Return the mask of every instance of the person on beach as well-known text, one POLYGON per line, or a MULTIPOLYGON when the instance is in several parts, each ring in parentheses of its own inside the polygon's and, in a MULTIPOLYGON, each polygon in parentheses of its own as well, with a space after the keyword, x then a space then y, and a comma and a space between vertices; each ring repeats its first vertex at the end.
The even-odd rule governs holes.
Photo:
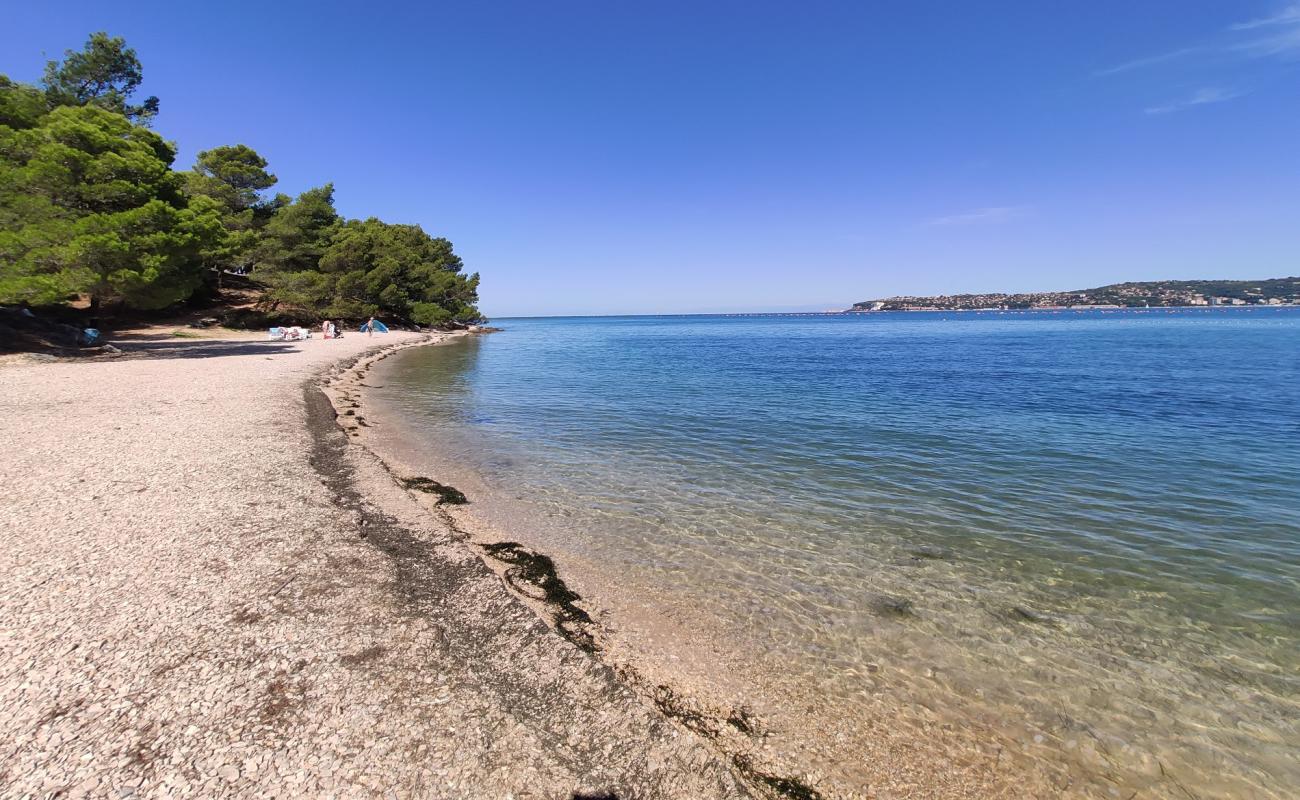
POLYGON ((331 323, 328 319, 322 322, 322 335, 324 339, 328 339, 332 338, 331 327, 331 323))
POLYGON ((366 324, 367 337, 373 336, 375 319, 372 315, 366 324))

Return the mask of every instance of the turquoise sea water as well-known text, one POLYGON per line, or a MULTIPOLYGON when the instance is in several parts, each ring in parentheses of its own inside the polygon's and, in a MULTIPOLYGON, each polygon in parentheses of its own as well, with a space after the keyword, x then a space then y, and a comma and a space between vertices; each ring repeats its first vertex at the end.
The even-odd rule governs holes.
POLYGON ((790 664, 851 696, 868 676, 862 665, 888 663, 909 689, 956 712, 1014 715, 1071 758, 1082 739, 1111 742, 1112 764, 1097 761, 1119 787, 1155 785, 1159 769, 1180 771, 1204 796, 1286 797, 1300 780, 1300 308, 1172 311, 501 319, 502 333, 401 353, 384 368, 382 396, 427 443, 571 529, 570 546, 590 559, 679 593, 790 664))

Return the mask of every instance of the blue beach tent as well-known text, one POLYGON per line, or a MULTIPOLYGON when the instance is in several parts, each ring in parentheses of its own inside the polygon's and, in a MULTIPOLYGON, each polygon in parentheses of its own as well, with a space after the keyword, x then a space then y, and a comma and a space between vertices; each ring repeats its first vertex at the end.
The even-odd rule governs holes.
MULTIPOLYGON (((374 324, 374 331, 380 333, 386 333, 390 331, 385 324, 375 319, 374 324)), ((370 323, 368 322, 362 324, 359 330, 362 332, 366 332, 370 323)))

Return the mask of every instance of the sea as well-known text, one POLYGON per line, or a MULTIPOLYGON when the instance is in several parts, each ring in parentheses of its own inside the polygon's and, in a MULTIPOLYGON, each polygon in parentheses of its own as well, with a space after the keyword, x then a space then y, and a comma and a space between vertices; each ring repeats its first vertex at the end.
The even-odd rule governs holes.
MULTIPOLYGON (((420 467, 466 488, 472 508, 508 534, 549 552, 614 628, 635 630, 655 613, 738 658, 715 663, 762 664, 748 680, 808 688, 838 720, 891 720, 915 711, 943 730, 994 731, 1015 755, 1061 768, 1038 797, 1069 791, 1113 797, 1284 798, 1300 794, 1300 310, 1296 308, 1086 310, 496 319, 501 332, 401 352, 381 364, 372 394, 420 467)), ((664 647, 646 645, 644 657, 668 658, 664 647)), ((781 706, 782 689, 764 707, 781 706)))

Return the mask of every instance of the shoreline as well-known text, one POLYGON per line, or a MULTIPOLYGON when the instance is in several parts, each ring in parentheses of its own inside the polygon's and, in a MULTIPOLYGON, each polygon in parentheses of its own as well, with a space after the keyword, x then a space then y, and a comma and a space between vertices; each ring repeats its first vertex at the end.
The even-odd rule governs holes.
MULTIPOLYGON (((580 413, 571 424, 555 418, 584 403, 570 374, 532 402, 515 387, 548 386, 521 358, 549 363, 542 354, 495 339, 452 343, 450 352, 412 351, 381 365, 360 382, 367 420, 364 441, 405 476, 430 476, 468 494, 471 503, 441 508, 483 543, 515 541, 552 559, 565 583, 584 597, 578 604, 599 624, 603 661, 641 681, 641 695, 653 703, 656 687, 725 721, 732 709, 747 708, 765 734, 764 754, 785 773, 809 772, 814 787, 836 797, 850 793, 937 797, 1105 797, 1116 791, 1174 797, 1203 776, 1206 796, 1235 796, 1230 787, 1250 784, 1252 761, 1222 777, 1203 775, 1222 738, 1189 739, 1185 720, 1216 711, 1220 687, 1175 654, 1160 659, 1178 669, 1168 687, 1146 689, 1141 683, 1142 665, 1112 677, 1115 651, 1141 639, 1146 628, 1100 629, 1095 620, 1160 626, 1124 597, 1072 604, 1067 597, 1026 592, 1026 582, 991 576, 980 561, 941 555, 901 561, 910 551, 884 545, 876 567, 882 578, 857 584, 884 597, 923 597, 920 614, 866 608, 861 644, 838 651, 818 646, 839 636, 833 629, 803 631, 766 615, 769 605, 780 611, 781 585, 716 582, 693 567, 732 554, 742 578, 755 564, 726 546, 744 537, 745 528, 692 549, 689 537, 674 541, 675 523, 653 512, 653 523, 605 521, 603 505, 586 514, 584 501, 635 510, 641 485, 649 498, 673 497, 671 475, 646 468, 577 436, 573 458, 554 448, 586 422, 580 413), (934 631, 969 634, 988 659, 972 663, 968 648, 934 636, 934 631), (1205 704, 1168 705, 1204 682, 1205 704), (1077 689, 1048 685, 1061 674, 1082 677, 1077 689), (1098 707, 1107 692, 1138 705, 1098 707), (563 485, 570 462, 580 464, 572 493, 563 485), (555 438, 532 423, 534 419, 560 426, 555 438), (970 598, 943 590, 969 586, 970 598), (537 445, 518 437, 531 431, 539 437, 537 445), (655 544, 664 539, 687 550, 655 544), (616 488, 628 505, 609 495, 616 488)), ((629 407, 606 404, 593 420, 614 425, 629 407)), ((638 416, 625 424, 646 426, 638 416)))
MULTIPOLYGON (((409 343, 362 356, 334 368, 326 378, 303 386, 308 395, 317 390, 329 406, 318 405, 308 413, 319 446, 327 432, 327 425, 343 429, 348 444, 360 445, 393 484, 406 492, 423 512, 444 525, 458 542, 496 576, 516 600, 528 608, 550 630, 587 656, 649 709, 703 739, 761 797, 769 796, 799 800, 860 796, 856 793, 830 793, 811 775, 765 763, 768 732, 745 704, 721 708, 704 703, 668 683, 647 678, 632 664, 608 657, 610 633, 604 621, 593 618, 596 609, 568 586, 549 555, 510 539, 499 539, 456 512, 469 503, 456 487, 439 483, 435 477, 419 475, 369 440, 362 399, 365 389, 375 389, 364 382, 372 367, 409 347, 450 345, 454 336, 437 340, 409 343)), ((376 488, 370 482, 360 492, 376 488)))
POLYGON ((8 415, 0 415, 0 444, 15 455, 0 470, 18 501, 0 511, 7 539, 0 579, 7 644, 0 667, 0 721, 17 732, 12 753, 0 753, 0 782, 34 794, 169 796, 260 796, 268 793, 436 796, 600 797, 1098 797, 1065 767, 1002 736, 997 719, 953 719, 891 685, 887 660, 866 705, 838 708, 818 683, 751 683, 770 663, 761 650, 730 651, 707 604, 685 609, 621 569, 588 562, 509 513, 481 525, 501 497, 461 478, 474 467, 446 471, 386 446, 402 429, 376 393, 390 357, 417 347, 470 345, 464 335, 274 343, 239 334, 176 339, 162 327, 134 337, 115 359, 0 361, 0 375, 12 389, 8 415), (632 598, 606 591, 623 579, 632 598))
MULTIPOLYGON (((869 725, 855 730, 853 716, 814 687, 786 680, 766 686, 756 679, 769 667, 763 654, 732 641, 722 644, 705 607, 669 610, 664 598, 649 593, 633 601, 642 612, 629 615, 625 597, 614 597, 603 582, 593 581, 590 563, 577 570, 572 553, 529 528, 526 519, 484 519, 495 498, 475 479, 468 487, 455 478, 454 492, 468 488, 469 505, 440 503, 438 496, 413 490, 425 511, 457 529, 472 549, 510 586, 512 563, 495 558, 490 548, 508 542, 507 551, 536 554, 558 573, 555 578, 561 593, 576 583, 585 620, 570 639, 615 672, 644 702, 706 738, 739 767, 765 773, 768 784, 783 775, 801 776, 802 790, 786 784, 794 797, 870 797, 883 790, 891 796, 952 797, 1095 796, 1071 792, 1072 778, 1044 773, 1032 776, 1041 793, 1028 795, 1025 781, 1044 763, 980 720, 947 720, 925 705, 914 705, 908 723, 895 715, 898 705, 871 700, 869 725)), ((383 439, 399 427, 375 395, 371 369, 392 353, 356 365, 339 396, 345 410, 367 418, 367 427, 349 431, 350 437, 383 464, 393 480, 445 481, 450 472, 383 439)), ((534 585, 512 585, 515 594, 560 634, 573 618, 547 601, 534 585)), ((415 440, 404 431, 395 435, 404 443, 415 440)), ((608 576, 621 582, 631 576, 608 576)))
POLYGON ((352 335, 336 342, 273 343, 236 335, 177 341, 162 329, 147 333, 121 357, 70 362, 20 361, 1 367, 12 394, 0 430, 8 458, 0 472, 17 500, 0 510, 7 545, 0 557, 6 646, 0 661, 0 720, 15 736, 0 758, 0 783, 17 796, 258 797, 267 795, 598 797, 764 797, 700 737, 644 705, 608 670, 554 634, 450 531, 428 516, 364 449, 350 446, 318 384, 352 363, 419 340, 400 333, 381 343, 352 335))

